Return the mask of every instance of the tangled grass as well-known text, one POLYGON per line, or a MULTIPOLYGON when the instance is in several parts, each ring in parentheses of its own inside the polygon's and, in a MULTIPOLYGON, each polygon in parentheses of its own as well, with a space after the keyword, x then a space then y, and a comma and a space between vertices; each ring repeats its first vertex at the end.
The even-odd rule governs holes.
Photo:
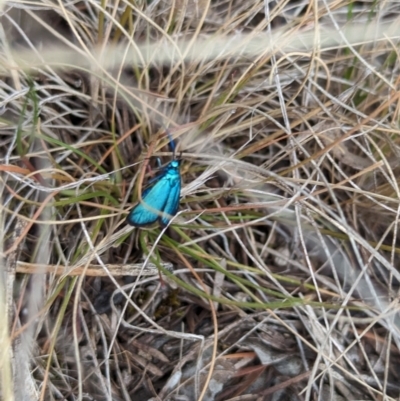
POLYGON ((2 249, 1 253, 0 324, 0 398, 6 400, 256 400, 287 401, 400 400, 399 238, 399 97, 399 7, 396 2, 214 1, 207 0, 42 2, 1 2, 0 167, 2 249), (124 219, 136 200, 139 188, 154 175, 158 158, 167 163, 171 159, 165 129, 176 139, 182 159, 182 195, 180 211, 167 228, 132 229, 124 219))

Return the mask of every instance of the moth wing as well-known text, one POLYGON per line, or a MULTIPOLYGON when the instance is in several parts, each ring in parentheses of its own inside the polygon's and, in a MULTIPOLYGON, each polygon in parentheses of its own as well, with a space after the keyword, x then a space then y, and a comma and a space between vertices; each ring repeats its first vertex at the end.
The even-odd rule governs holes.
POLYGON ((145 190, 142 193, 142 199, 146 196, 158 181, 165 177, 166 173, 166 167, 163 167, 159 173, 154 177, 147 182, 145 190))
POLYGON ((169 194, 163 209, 163 215, 158 217, 161 225, 166 226, 169 222, 172 216, 174 216, 177 212, 179 207, 181 187, 181 182, 180 178, 172 182, 170 187, 169 194))
POLYGON ((169 180, 163 177, 151 187, 146 189, 142 196, 142 202, 139 202, 130 212, 127 218, 128 224, 138 227, 149 225, 156 222, 166 205, 169 195, 170 185, 169 180))

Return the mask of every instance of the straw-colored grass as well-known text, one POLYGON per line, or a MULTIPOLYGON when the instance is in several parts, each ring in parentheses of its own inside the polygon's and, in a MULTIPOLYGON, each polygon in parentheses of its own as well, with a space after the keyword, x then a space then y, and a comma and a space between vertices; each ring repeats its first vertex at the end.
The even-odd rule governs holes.
POLYGON ((208 0, 43 2, 2 2, 0 62, 0 184, 2 199, 0 212, 2 273, 0 277, 0 400, 264 400, 277 401, 400 400, 399 240, 400 190, 399 68, 400 6, 395 2, 212 1, 208 0), (164 164, 171 160, 166 128, 174 138, 182 158, 182 195, 179 212, 168 227, 131 228, 124 220, 145 184, 154 176, 158 157, 164 164))

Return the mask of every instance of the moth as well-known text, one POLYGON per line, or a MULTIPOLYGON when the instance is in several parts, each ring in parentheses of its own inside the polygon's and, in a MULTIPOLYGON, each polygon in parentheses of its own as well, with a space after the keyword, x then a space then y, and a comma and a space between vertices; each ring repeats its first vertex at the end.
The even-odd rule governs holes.
POLYGON ((162 226, 166 226, 174 215, 175 216, 179 208, 181 188, 181 176, 180 171, 181 159, 177 159, 175 153, 175 143, 168 133, 170 140, 170 146, 173 152, 173 159, 163 169, 161 173, 150 181, 150 185, 142 194, 142 200, 132 209, 127 217, 127 223, 136 227, 141 227, 153 224, 158 221, 162 226))

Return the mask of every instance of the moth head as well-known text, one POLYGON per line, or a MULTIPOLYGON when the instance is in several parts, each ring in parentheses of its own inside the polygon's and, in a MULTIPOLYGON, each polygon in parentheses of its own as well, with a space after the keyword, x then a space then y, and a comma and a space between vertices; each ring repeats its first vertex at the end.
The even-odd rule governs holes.
POLYGON ((176 160, 172 160, 170 163, 170 166, 173 168, 179 168, 179 167, 181 163, 181 159, 174 159, 176 160))

